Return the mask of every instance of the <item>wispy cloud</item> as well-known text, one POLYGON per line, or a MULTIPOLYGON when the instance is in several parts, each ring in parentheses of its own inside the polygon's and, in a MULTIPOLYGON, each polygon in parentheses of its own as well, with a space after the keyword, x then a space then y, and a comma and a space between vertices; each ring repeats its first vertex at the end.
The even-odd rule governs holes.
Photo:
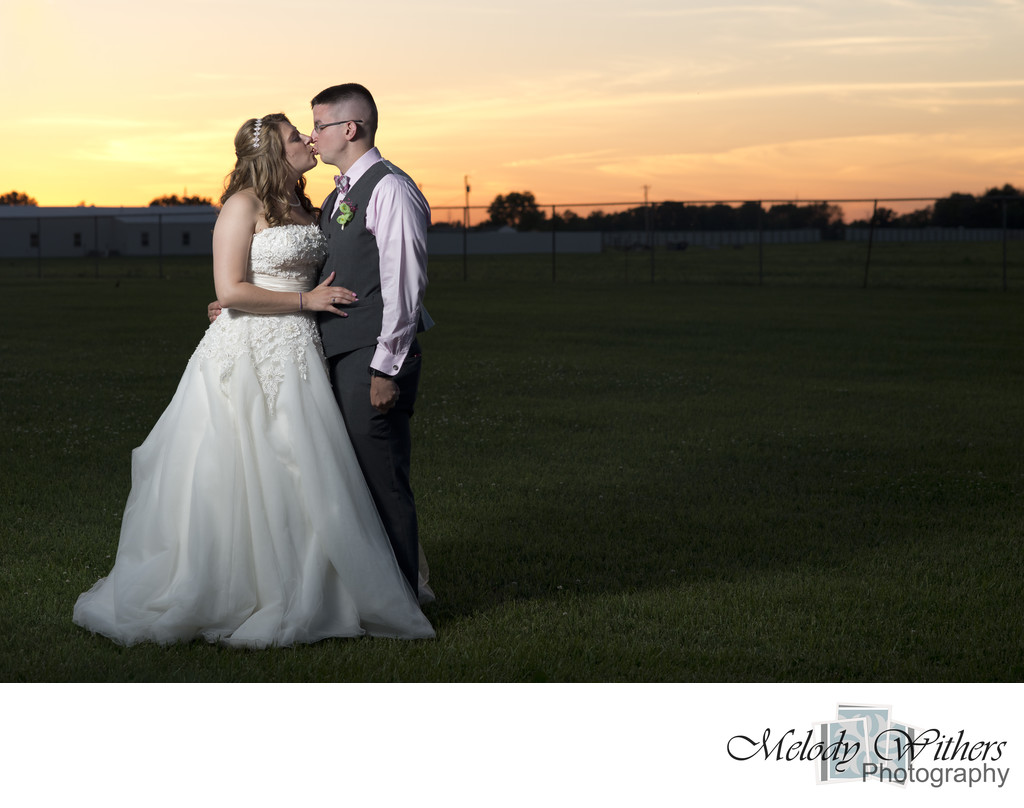
MULTIPOLYGON (((661 4, 649 2, 645 5, 627 4, 605 0, 591 0, 585 12, 586 18, 653 19, 703 17, 797 14, 806 10, 806 4, 797 3, 765 5, 751 3, 724 5, 709 3, 705 5, 680 7, 678 3, 661 4)), ((576 16, 580 13, 574 6, 568 5, 563 9, 547 0, 518 0, 514 2, 499 3, 493 1, 488 3, 469 6, 459 3, 435 3, 430 6, 431 13, 441 15, 445 14, 508 18, 522 18, 524 14, 535 14, 543 10, 556 14, 561 11, 569 16, 576 16)), ((543 22, 537 16, 531 18, 543 22)))
POLYGON ((948 103, 954 103, 953 94, 1024 88, 1024 78, 1009 79, 949 81, 834 82, 751 85, 717 89, 697 89, 647 90, 623 94, 593 91, 561 94, 554 91, 543 98, 529 92, 509 97, 465 97, 436 102, 420 114, 414 110, 405 112, 413 119, 432 121, 434 126, 446 127, 446 120, 459 127, 474 126, 499 121, 520 121, 525 125, 554 115, 564 120, 568 114, 595 111, 607 112, 611 103, 619 114, 640 109, 662 110, 671 106, 690 102, 735 101, 796 97, 869 95, 879 99, 897 94, 903 97, 939 92, 946 93, 948 103))
POLYGON ((608 177, 650 182, 664 189, 671 186, 695 189, 722 189, 738 185, 759 188, 764 196, 777 195, 784 197, 800 192, 806 198, 823 193, 835 196, 860 189, 867 194, 878 194, 897 169, 903 182, 908 175, 920 181, 923 193, 953 166, 965 174, 974 171, 974 183, 1001 182, 1024 169, 1024 145, 1007 147, 991 140, 984 131, 958 135, 905 132, 883 135, 801 139, 716 151, 631 156, 599 165, 598 170, 608 177), (805 183, 803 188, 793 188, 795 182, 805 183))
MULTIPOLYGON (((876 94, 882 92, 897 92, 912 93, 942 90, 953 92, 1024 87, 1024 78, 1016 79, 1004 79, 957 81, 931 81, 913 82, 903 81, 881 82, 845 82, 798 84, 785 84, 739 87, 719 90, 701 91, 696 94, 704 100, 734 100, 746 98, 766 98, 786 96, 801 96, 851 94, 876 94)), ((692 98, 694 94, 689 93, 679 97, 692 98)))
POLYGON ((930 112, 944 112, 951 108, 1007 108, 1024 106, 1024 97, 1018 96, 996 96, 984 98, 957 96, 953 97, 940 95, 925 95, 921 97, 902 97, 898 103, 904 107, 923 108, 930 112))
POLYGON ((750 4, 728 5, 709 4, 705 6, 693 7, 647 8, 632 6, 619 6, 618 16, 633 18, 674 18, 727 16, 735 18, 741 15, 748 18, 752 15, 761 15, 798 14, 806 11, 805 7, 799 4, 771 5, 750 4))
POLYGON ((903 9, 922 15, 939 13, 948 14, 976 15, 987 7, 993 6, 1005 9, 1021 8, 1023 4, 1018 0, 977 0, 973 2, 935 2, 935 0, 877 0, 878 4, 892 8, 903 9))
POLYGON ((54 128, 75 129, 84 131, 109 130, 154 130, 160 127, 162 123, 150 119, 144 120, 128 118, 115 118, 99 116, 63 116, 59 117, 26 117, 15 122, 19 125, 35 129, 49 129, 54 128))
POLYGON ((560 167, 564 167, 570 164, 580 165, 587 164, 596 164, 609 155, 616 153, 615 149, 603 149, 588 152, 559 154, 540 157, 535 157, 504 163, 502 167, 513 168, 533 167, 556 164, 560 167))
POLYGON ((208 129, 171 134, 167 134, 161 127, 159 135, 127 132, 122 130, 116 133, 96 131, 95 136, 83 138, 71 152, 72 159, 76 164, 93 163, 110 163, 132 165, 163 166, 175 170, 185 167, 192 171, 197 167, 215 171, 226 170, 229 152, 225 147, 225 128, 212 127, 208 129))
POLYGON ((794 49, 815 50, 837 54, 855 53, 903 53, 948 50, 980 45, 984 42, 984 38, 976 35, 920 36, 876 36, 865 36, 827 37, 772 42, 770 46, 775 49, 790 50, 794 49))

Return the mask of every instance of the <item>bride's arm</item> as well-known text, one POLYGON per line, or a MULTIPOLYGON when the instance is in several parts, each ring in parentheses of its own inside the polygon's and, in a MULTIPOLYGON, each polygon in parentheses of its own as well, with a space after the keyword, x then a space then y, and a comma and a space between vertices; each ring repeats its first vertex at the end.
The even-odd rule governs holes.
POLYGON ((214 228, 213 239, 214 278, 217 301, 221 307, 255 313, 269 314, 290 313, 300 311, 328 311, 343 316, 348 316, 332 304, 332 298, 339 305, 348 305, 356 296, 346 288, 329 286, 334 277, 333 273, 321 284, 308 292, 278 292, 260 288, 246 281, 246 275, 250 246, 261 211, 260 203, 253 193, 239 192, 226 200, 214 228))

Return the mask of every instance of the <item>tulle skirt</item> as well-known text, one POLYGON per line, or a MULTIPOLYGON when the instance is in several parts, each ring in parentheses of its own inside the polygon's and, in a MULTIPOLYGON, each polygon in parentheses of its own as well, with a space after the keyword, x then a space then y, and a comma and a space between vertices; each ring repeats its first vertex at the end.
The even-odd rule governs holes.
POLYGON ((111 573, 79 598, 74 608, 74 622, 125 645, 148 641, 164 644, 195 639, 247 647, 282 646, 364 634, 403 638, 427 638, 435 634, 399 568, 358 465, 327 379, 317 344, 306 345, 304 368, 288 361, 276 381, 275 402, 271 408, 253 362, 237 361, 225 380, 218 363, 192 356, 172 401, 143 444, 132 453, 132 485, 123 518, 117 556, 111 573))

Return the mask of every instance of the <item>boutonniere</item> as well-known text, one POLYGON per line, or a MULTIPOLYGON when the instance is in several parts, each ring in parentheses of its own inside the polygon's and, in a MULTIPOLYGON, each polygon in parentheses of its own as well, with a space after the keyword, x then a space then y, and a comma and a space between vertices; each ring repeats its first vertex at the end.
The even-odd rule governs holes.
POLYGON ((343 231, 345 227, 353 219, 357 209, 356 205, 346 202, 342 202, 338 209, 338 215, 335 220, 342 226, 343 231))

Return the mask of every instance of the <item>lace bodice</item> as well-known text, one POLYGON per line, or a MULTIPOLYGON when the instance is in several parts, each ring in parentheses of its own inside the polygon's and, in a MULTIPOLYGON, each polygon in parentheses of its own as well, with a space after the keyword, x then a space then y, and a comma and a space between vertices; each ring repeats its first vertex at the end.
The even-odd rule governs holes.
MULTIPOLYGON (((251 362, 255 370, 270 413, 274 413, 277 395, 287 365, 295 365, 304 380, 308 372, 307 351, 312 342, 321 358, 321 369, 325 371, 315 315, 308 312, 271 315, 250 313, 237 310, 225 310, 210 327, 194 354, 194 359, 202 363, 215 363, 219 368, 222 388, 226 394, 231 374, 240 359, 251 362)), ((327 253, 326 239, 317 225, 286 225, 266 229, 253 235, 247 280, 258 287, 279 292, 304 292, 314 287, 327 253)))
POLYGON ((250 252, 250 262, 248 280, 264 288, 277 288, 281 281, 293 281, 299 284, 280 291, 305 291, 313 287, 327 254, 326 240, 317 225, 285 225, 262 230, 253 236, 250 252))

